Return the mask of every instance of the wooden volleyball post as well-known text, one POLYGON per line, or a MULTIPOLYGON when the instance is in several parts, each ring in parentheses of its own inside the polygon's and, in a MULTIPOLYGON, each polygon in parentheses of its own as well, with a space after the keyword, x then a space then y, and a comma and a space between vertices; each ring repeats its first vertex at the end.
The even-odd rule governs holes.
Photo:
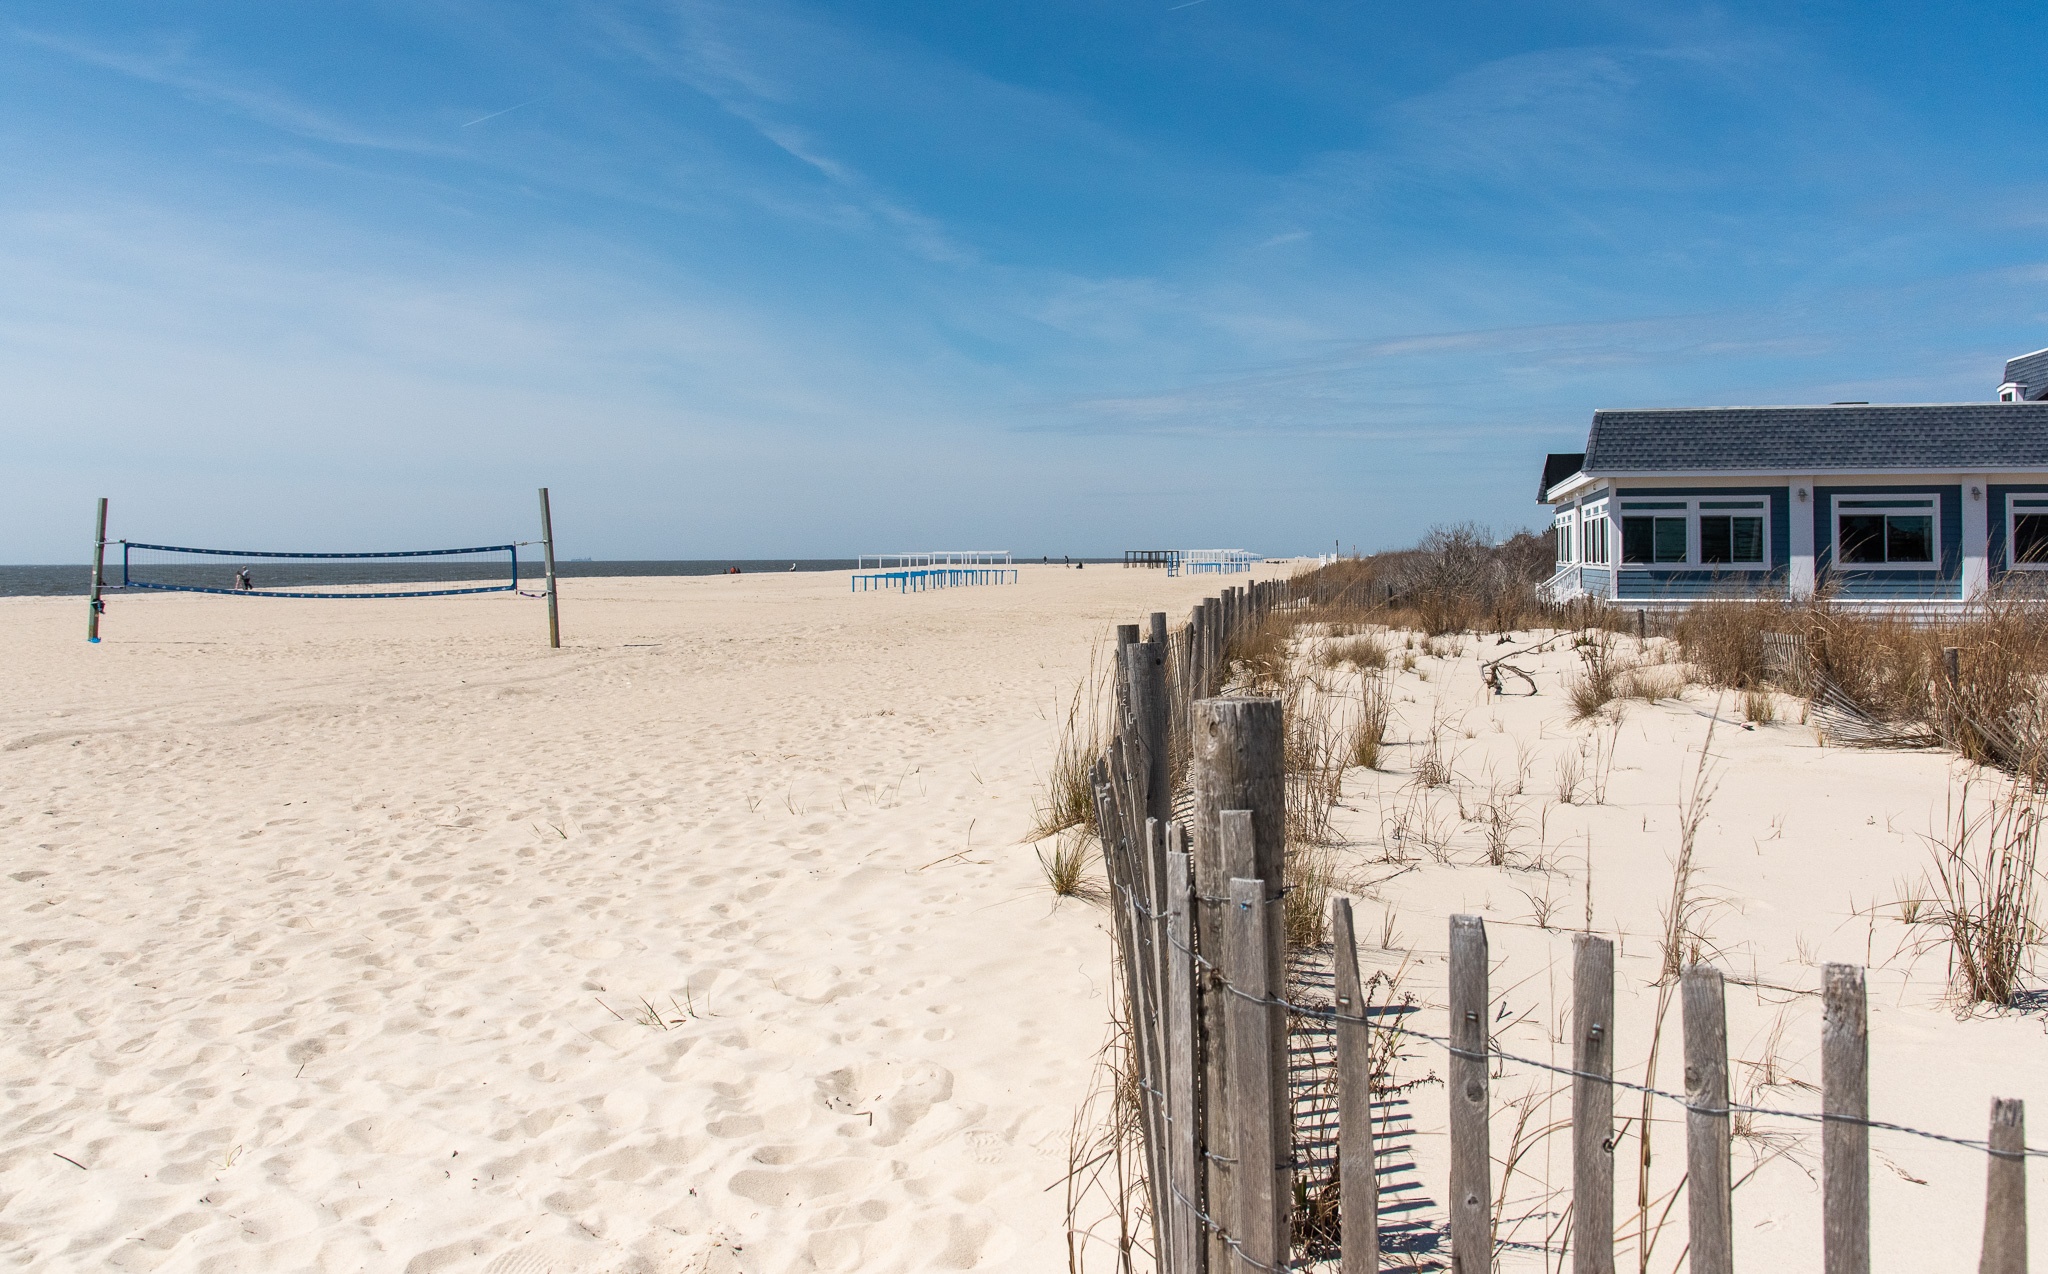
POLYGON ((558 649, 560 645, 554 543, 552 535, 549 488, 543 487, 538 490, 544 555, 545 587, 550 647, 558 649))
POLYGON ((100 642, 99 629, 100 617, 104 608, 102 599, 108 498, 100 497, 97 504, 97 522, 93 558, 89 607, 88 639, 91 644, 100 642))

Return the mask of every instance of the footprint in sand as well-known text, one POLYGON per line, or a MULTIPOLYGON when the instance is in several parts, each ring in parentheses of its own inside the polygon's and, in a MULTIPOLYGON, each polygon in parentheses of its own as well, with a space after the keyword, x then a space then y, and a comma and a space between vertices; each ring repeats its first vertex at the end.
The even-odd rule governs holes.
POLYGON ((820 968, 809 968, 787 976, 777 975, 774 984, 781 991, 807 1004, 826 1004, 847 996, 864 996, 874 991, 879 985, 872 979, 844 973, 837 965, 820 968))
POLYGON ((948 1069, 926 1062, 872 1062, 833 1071, 815 1081, 821 1100, 833 1113, 872 1116, 875 1145, 886 1146, 898 1143, 935 1105, 952 1099, 954 1076, 948 1069))

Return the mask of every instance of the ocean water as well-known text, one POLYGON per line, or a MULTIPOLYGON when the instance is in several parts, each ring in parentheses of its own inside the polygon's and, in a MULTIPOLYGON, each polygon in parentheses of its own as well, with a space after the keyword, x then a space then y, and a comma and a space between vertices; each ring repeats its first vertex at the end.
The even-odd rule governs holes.
MULTIPOLYGON (((248 565, 257 589, 312 588, 389 583, 400 589, 424 582, 507 581, 507 563, 501 554, 484 559, 410 561, 377 559, 348 562, 326 562, 297 559, 253 559, 245 563, 226 558, 199 564, 158 561, 147 563, 148 579, 164 583, 216 588, 232 587, 236 566, 248 565)), ((793 565, 797 571, 854 571, 855 559, 708 559, 700 560, 611 561, 557 560, 557 576, 568 578, 720 575, 738 566, 743 573, 788 573, 793 565)), ((84 596, 90 593, 90 565, 0 565, 0 596, 84 596)), ((518 579, 528 588, 542 576, 541 563, 521 556, 518 579)), ((116 589, 122 577, 118 560, 109 560, 106 571, 108 587, 116 589)), ((1074 558, 1092 565, 1117 565, 1122 559, 1074 558)), ((1030 560, 1019 555, 1019 565, 1030 560)))
MULTIPOLYGON (((350 562, 325 562, 288 559, 253 560, 247 563, 258 588, 302 588, 389 583, 401 588, 424 582, 460 581, 505 582, 509 574, 503 554, 492 559, 427 562, 379 559, 350 562)), ((852 571, 855 559, 721 559, 650 561, 557 561, 557 576, 565 578, 717 575, 738 567, 745 573, 804 571, 852 571)), ((0 596, 84 596, 90 593, 90 565, 0 565, 0 596)), ((180 565, 150 564, 150 578, 159 582, 210 587, 231 587, 238 562, 228 560, 207 564, 180 565)), ((541 579, 542 564, 521 557, 518 576, 524 586, 541 579)), ((119 562, 108 562, 107 581, 111 587, 120 583, 119 562)))

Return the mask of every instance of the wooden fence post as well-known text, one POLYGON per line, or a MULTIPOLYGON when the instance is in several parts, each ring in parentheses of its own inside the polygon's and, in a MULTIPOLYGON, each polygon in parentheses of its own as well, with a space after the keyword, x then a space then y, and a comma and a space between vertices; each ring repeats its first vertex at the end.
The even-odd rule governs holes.
POLYGON ((1171 1261, 1163 1274, 1201 1274, 1207 1267, 1207 1247, 1196 1211, 1203 1197, 1200 1168, 1203 1139, 1196 1082, 1197 1006, 1193 954, 1194 931, 1192 922, 1193 882, 1191 855, 1182 848, 1179 824, 1168 827, 1166 865, 1166 914, 1167 928, 1165 1014, 1169 1144, 1168 1157, 1171 1261))
POLYGON ((1370 1027, 1365 1020, 1366 1003, 1358 967, 1351 899, 1340 897, 1334 901, 1332 923, 1335 952, 1335 984, 1338 1123, 1339 1212, 1343 1274, 1378 1274, 1381 1254, 1378 1225, 1377 1161, 1372 1120, 1370 1027))
POLYGON ((1165 827, 1158 820, 1144 819, 1140 842, 1127 847, 1125 871, 1130 892, 1129 929, 1134 939, 1133 957, 1138 963, 1136 982, 1140 1003, 1132 1018, 1133 1045, 1138 1053, 1141 1105, 1147 1136, 1148 1187, 1153 1206, 1154 1250, 1162 1250, 1167 1222, 1167 1089, 1164 1029, 1161 903, 1163 862, 1161 856, 1165 827))
POLYGON ((1574 935, 1574 1071, 1572 1111, 1573 1129, 1573 1274, 1614 1274, 1614 1092, 1613 1088, 1614 948, 1610 940, 1583 933, 1574 935))
MULTIPOLYGON (((1224 902, 1232 876, 1282 882, 1285 793, 1282 708, 1278 699, 1222 698, 1197 702, 1193 743, 1194 845, 1197 896, 1197 947, 1205 953, 1218 949, 1224 902), (1222 812, 1228 810, 1250 810, 1251 859, 1249 868, 1229 866, 1222 830, 1222 812)), ((1208 1047, 1227 1055, 1222 1016, 1224 994, 1211 981, 1204 986, 1203 1023, 1208 1047)), ((1268 985, 1285 987, 1285 931, 1279 915, 1271 914, 1264 929, 1268 947, 1268 985)), ((1271 1034, 1274 1056, 1268 1068, 1276 1089, 1276 1102, 1283 1111, 1287 1068, 1284 1016, 1273 1009, 1282 1026, 1271 1034)), ((1229 1117, 1219 1085, 1205 1092, 1205 1122, 1213 1140, 1229 1117)), ((1212 1059, 1204 1074, 1214 1078, 1230 1062, 1227 1056, 1212 1059)), ((1229 1270, 1212 1244, 1212 1270, 1229 1270)), ((1275 1148, 1275 1159, 1288 1157, 1284 1146, 1275 1148)), ((1275 914, 1282 905, 1277 898, 1269 905, 1275 914)))
POLYGON ((1450 1043, 1448 1102, 1450 1109, 1451 1172, 1450 1209, 1451 1268, 1455 1274, 1491 1274, 1492 1260, 1488 1051, 1489 1006, 1487 937, 1481 917, 1455 914, 1450 919, 1449 977, 1450 1043))
MULTIPOLYGON (((1110 893, 1109 904, 1126 1009, 1131 1022, 1135 1057, 1139 1074, 1141 1122, 1146 1125, 1148 1185, 1155 1221, 1155 1248, 1159 1215, 1158 1183, 1163 1177, 1157 1155, 1156 1108, 1147 1109, 1151 1096, 1144 1089, 1153 1083, 1143 1043, 1147 1008, 1142 978, 1142 959, 1135 930, 1139 918, 1130 904, 1134 899, 1130 866, 1133 860, 1115 788, 1109 780, 1114 768, 1105 760, 1099 760, 1091 770, 1103 865, 1110 893)), ((1116 754, 1114 742, 1109 754, 1116 754)))
MULTIPOLYGON (((1238 1161, 1235 1220, 1229 1222, 1241 1255, 1254 1263, 1252 1269, 1284 1269, 1288 1248, 1286 1169, 1273 1155, 1286 1122, 1274 1100, 1276 1089, 1284 1093, 1284 1074, 1278 1086, 1271 1071, 1274 1007, 1265 1003, 1271 992, 1266 964, 1267 882, 1257 879, 1231 879, 1224 934, 1225 976, 1240 994, 1228 995, 1229 1100, 1235 1122, 1235 1150, 1238 1161)), ((1249 813, 1240 816, 1249 833, 1249 813)))
POLYGON ((1682 991, 1687 1120, 1689 1250, 1689 1274, 1732 1274, 1731 1134, 1723 974, 1711 966, 1693 965, 1682 973, 1682 991))
POLYGON ((1112 663, 1113 695, 1115 707, 1114 719, 1116 732, 1129 736, 1129 684, 1127 670, 1127 650, 1139 640, 1139 627, 1134 624, 1121 624, 1116 626, 1116 639, 1112 663))
POLYGON ((1822 1085, 1823 1123, 1822 1163, 1824 1274, 1868 1274, 1870 1268, 1869 1225, 1868 1118, 1868 1050, 1864 970, 1854 965, 1831 963, 1824 968, 1822 1085))
POLYGON ((1142 786, 1144 816, 1164 822, 1172 818, 1172 793, 1170 789, 1165 672, 1165 646, 1143 641, 1126 648, 1125 658, 1131 721, 1131 736, 1137 748, 1133 776, 1142 786))
POLYGON ((1990 1119, 1985 1226, 1978 1274, 2026 1274, 2028 1265, 2025 1184, 2024 1107, 2018 1099, 1993 1099, 1990 1119))
POLYGON ((1215 608, 1212 599, 1205 599, 1198 605, 1201 618, 1200 633, 1202 648, 1199 663, 1203 677, 1197 688, 1197 697, 1210 697, 1216 685, 1217 640, 1215 608))

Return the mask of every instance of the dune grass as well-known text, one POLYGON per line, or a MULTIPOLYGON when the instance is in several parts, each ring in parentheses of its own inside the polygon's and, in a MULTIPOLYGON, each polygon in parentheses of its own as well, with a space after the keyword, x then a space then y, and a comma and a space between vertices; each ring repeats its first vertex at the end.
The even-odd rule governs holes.
POLYGON ((2048 798, 2029 780, 1991 780, 2000 786, 1987 800, 1979 797, 1980 786, 1966 777, 1959 786, 1941 832, 1928 838, 1932 861, 1924 898, 1915 899, 1909 922, 1933 928, 1948 951, 1951 986, 1960 1003, 2005 1007, 2016 1002, 2044 941, 2039 854, 2042 821, 2048 814, 2048 798))

